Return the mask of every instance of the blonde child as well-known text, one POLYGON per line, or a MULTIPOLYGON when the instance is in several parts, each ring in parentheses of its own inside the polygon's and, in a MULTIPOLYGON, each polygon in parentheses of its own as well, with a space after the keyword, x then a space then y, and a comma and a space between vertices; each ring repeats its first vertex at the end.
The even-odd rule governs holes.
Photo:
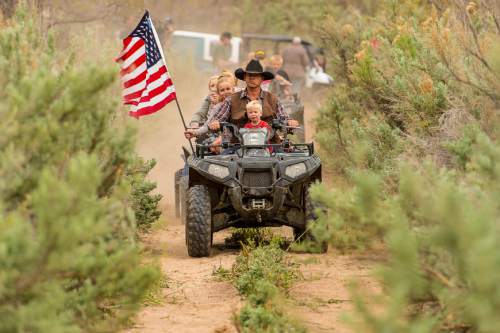
POLYGON ((268 123, 262 120, 261 121, 262 113, 262 106, 260 102, 256 100, 252 100, 254 101, 250 101, 246 106, 246 109, 247 117, 249 121, 244 125, 244 128, 250 128, 248 129, 259 128, 267 128, 270 132, 271 128, 268 123))
POLYGON ((197 128, 206 121, 210 109, 211 109, 218 103, 220 98, 217 92, 217 83, 220 76, 213 76, 209 79, 208 86, 209 94, 205 97, 200 107, 196 113, 192 117, 190 123, 190 128, 197 128))
MULTIPOLYGON (((249 102, 246 106, 246 111, 247 117, 249 121, 243 127, 248 129, 267 128, 268 138, 268 143, 270 143, 270 137, 272 130, 269 124, 261 119, 262 115, 262 106, 260 102, 255 100, 249 102)), ((272 153, 272 148, 270 145, 268 149, 272 153)))

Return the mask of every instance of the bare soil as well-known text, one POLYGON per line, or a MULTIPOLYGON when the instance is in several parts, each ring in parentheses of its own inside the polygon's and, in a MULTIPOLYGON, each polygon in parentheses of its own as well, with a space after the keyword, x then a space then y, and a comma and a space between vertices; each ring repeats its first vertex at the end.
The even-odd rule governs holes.
MULTIPOLYGON (((187 254, 184 237, 184 226, 176 219, 170 218, 167 225, 147 236, 145 240, 146 247, 151 255, 159 264, 166 279, 166 284, 158 297, 158 304, 145 306, 137 317, 133 326, 128 332, 187 332, 228 333, 237 332, 232 322, 233 315, 238 312, 243 302, 235 288, 228 282, 222 281, 213 275, 213 271, 218 267, 230 268, 238 254, 238 250, 222 249, 225 238, 230 234, 226 231, 215 234, 214 239, 215 246, 210 258, 190 258, 187 254)), ((309 332, 353 332, 341 319, 344 314, 352 311, 352 300, 349 294, 348 287, 351 281, 356 280, 366 289, 378 293, 379 288, 371 273, 380 256, 370 254, 342 255, 330 251, 326 254, 291 253, 293 260, 299 263, 302 277, 290 290, 290 313, 297 318, 307 327, 309 332)), ((284 227, 276 231, 282 234, 284 227)), ((291 233, 286 229, 285 234, 291 233)))
MULTIPOLYGON (((232 314, 238 311, 241 302, 238 293, 229 282, 217 280, 212 274, 213 270, 220 266, 227 267, 231 266, 237 254, 236 250, 219 251, 214 248, 210 258, 190 258, 187 254, 184 237, 184 227, 177 219, 170 219, 170 223, 165 227, 151 235, 146 241, 147 248, 158 261, 163 273, 167 279, 167 286, 163 289, 159 298, 160 305, 146 306, 140 313, 133 328, 128 332, 198 332, 236 332, 231 322, 232 314)), ((215 243, 222 243, 226 233, 217 233, 214 238, 215 243)))
POLYGON ((353 314, 353 300, 349 290, 352 283, 357 283, 364 292, 371 294, 379 294, 381 290, 379 285, 373 276, 373 270, 382 259, 380 252, 360 254, 337 254, 333 249, 326 254, 291 254, 295 261, 301 263, 301 271, 304 278, 295 284, 289 292, 295 306, 291 310, 302 322, 310 332, 357 332, 347 324, 345 317, 353 314))

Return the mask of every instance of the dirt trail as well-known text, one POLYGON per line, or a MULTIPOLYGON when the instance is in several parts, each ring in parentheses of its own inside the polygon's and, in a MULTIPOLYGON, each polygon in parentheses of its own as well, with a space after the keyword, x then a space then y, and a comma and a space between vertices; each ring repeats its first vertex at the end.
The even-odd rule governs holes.
MULTIPOLYGON (((145 307, 140 313, 133 328, 128 332, 156 332, 191 332, 195 333, 212 332, 228 333, 236 331, 231 322, 232 314, 236 312, 240 305, 240 298, 237 292, 229 282, 220 282, 212 276, 213 269, 220 266, 227 267, 231 266, 237 254, 236 250, 229 250, 219 251, 214 248, 210 258, 190 258, 187 254, 184 238, 184 227, 177 219, 170 219, 167 226, 151 235, 146 241, 147 248, 157 257, 163 273, 167 278, 167 287, 162 290, 159 305, 145 307)), ((222 243, 226 233, 217 233, 214 238, 214 243, 222 243)))
MULTIPOLYGON (((168 225, 150 235, 145 242, 148 249, 159 264, 163 273, 167 278, 167 285, 161 292, 159 298, 160 304, 146 307, 140 312, 133 327, 127 333, 150 332, 183 332, 232 333, 236 331, 231 321, 233 314, 237 313, 242 304, 241 298, 236 290, 229 282, 219 281, 212 273, 215 267, 230 268, 238 254, 237 250, 220 249, 228 232, 217 233, 214 237, 215 247, 210 258, 190 258, 187 254, 184 238, 184 227, 177 219, 169 219, 168 225)), ((303 279, 299 280, 291 289, 290 296, 292 307, 288 311, 306 326, 309 332, 353 332, 341 322, 341 315, 352 309, 352 301, 349 296, 348 285, 355 278, 367 290, 377 292, 379 287, 370 275, 374 265, 380 259, 375 255, 338 255, 333 250, 326 254, 291 253, 293 260, 299 263, 303 279)), ((282 227, 278 232, 289 236, 290 231, 282 227)))
POLYGON ((372 294, 379 294, 381 290, 379 285, 373 277, 373 269, 382 258, 378 252, 371 254, 356 254, 340 255, 331 250, 326 254, 291 254, 295 261, 301 263, 300 269, 304 279, 296 283, 289 292, 295 306, 291 311, 297 316, 307 328, 309 333, 332 332, 346 333, 354 331, 343 321, 343 316, 348 313, 352 313, 353 307, 353 301, 349 291, 349 285, 355 280, 363 290, 372 294))

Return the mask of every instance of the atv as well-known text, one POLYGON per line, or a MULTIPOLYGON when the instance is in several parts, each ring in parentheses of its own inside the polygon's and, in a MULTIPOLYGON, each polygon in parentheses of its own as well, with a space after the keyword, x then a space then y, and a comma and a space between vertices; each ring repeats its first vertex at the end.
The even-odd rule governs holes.
MULTIPOLYGON (((195 153, 191 156, 186 156, 188 176, 185 201, 186 217, 186 242, 188 253, 191 257, 205 257, 210 255, 213 237, 213 233, 230 227, 247 228, 289 226, 293 228, 295 241, 307 239, 314 241, 307 225, 316 219, 313 203, 310 196, 309 189, 314 182, 321 181, 321 162, 319 157, 314 154, 314 144, 292 143, 286 135, 294 130, 274 119, 271 132, 265 129, 238 129, 231 123, 221 123, 221 131, 229 130, 233 137, 232 143, 224 141, 220 146, 197 144, 195 153), (280 144, 268 144, 268 138, 273 137, 276 131, 283 133, 284 139, 280 144), (215 148, 223 149, 224 153, 216 155, 211 151, 215 148)), ((324 253, 327 249, 327 244, 320 244, 320 250, 324 253)))

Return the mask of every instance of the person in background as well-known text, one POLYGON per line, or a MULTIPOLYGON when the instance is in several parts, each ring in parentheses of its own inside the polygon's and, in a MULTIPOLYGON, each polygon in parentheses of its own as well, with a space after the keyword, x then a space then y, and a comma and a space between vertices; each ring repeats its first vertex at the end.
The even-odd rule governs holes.
POLYGON ((316 53, 314 57, 315 65, 320 67, 323 71, 324 72, 326 72, 326 58, 324 54, 324 50, 323 49, 319 49, 317 53, 316 53))
POLYGON ((259 61, 263 67, 264 68, 266 68, 268 64, 268 62, 266 58, 266 54, 264 50, 256 50, 255 53, 255 59, 259 61))
POLYGON ((271 83, 269 87, 269 91, 275 94, 281 98, 282 86, 289 86, 291 85, 289 76, 282 68, 283 63, 283 59, 281 55, 275 54, 270 57, 270 71, 275 74, 275 78, 271 83))
MULTIPOLYGON (((255 60, 258 60, 263 68, 267 71, 270 71, 269 61, 270 60, 266 58, 266 54, 264 50, 256 50, 255 53, 255 60)), ((267 91, 269 91, 272 80, 264 80, 261 85, 262 90, 267 91)))
POLYGON ((219 41, 212 46, 211 53, 213 60, 213 64, 215 72, 219 73, 226 69, 230 69, 235 68, 236 64, 230 60, 232 48, 231 45, 232 34, 228 32, 223 32, 220 36, 219 41))
POLYGON ((283 69, 289 76, 290 80, 292 84, 292 92, 295 93, 300 94, 300 92, 305 83, 306 74, 308 65, 308 57, 306 51, 302 45, 300 37, 294 37, 292 41, 292 45, 286 48, 282 51, 283 65, 283 69))
POLYGON ((281 69, 280 68, 277 72, 272 84, 272 89, 271 91, 277 95, 280 100, 288 98, 292 96, 293 95, 292 90, 292 83, 291 83, 287 73, 281 69))
POLYGON ((283 64, 283 58, 282 56, 278 54, 275 54, 270 57, 270 69, 275 73, 282 68, 283 64))
POLYGON ((248 53, 247 56, 246 60, 241 64, 244 66, 246 66, 250 61, 255 59, 255 53, 256 52, 252 51, 248 53))
POLYGON ((209 80, 208 86, 209 90, 209 94, 204 98, 202 104, 196 113, 192 117, 189 126, 191 128, 197 128, 206 121, 208 116, 209 110, 215 106, 219 101, 220 97, 217 93, 217 85, 219 76, 212 76, 209 80))
POLYGON ((169 43, 170 45, 170 40, 172 35, 174 31, 174 22, 171 16, 166 16, 159 25, 158 30, 158 32, 159 38, 164 48, 168 48, 169 43))

